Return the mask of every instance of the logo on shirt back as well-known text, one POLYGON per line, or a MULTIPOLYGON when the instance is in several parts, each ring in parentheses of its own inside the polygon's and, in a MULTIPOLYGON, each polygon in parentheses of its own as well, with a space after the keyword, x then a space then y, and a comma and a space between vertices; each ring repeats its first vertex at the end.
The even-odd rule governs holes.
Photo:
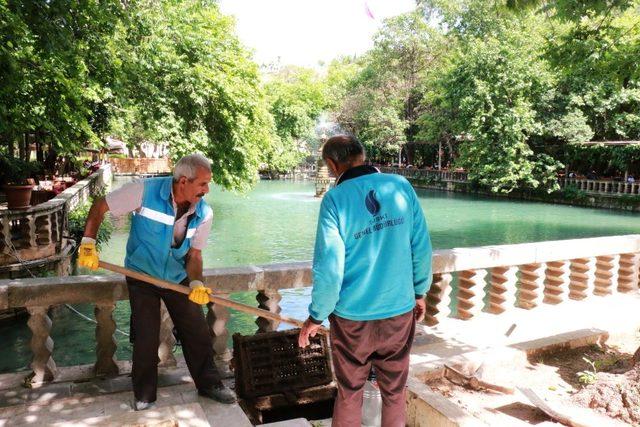
POLYGON ((370 190, 365 198, 365 205, 367 209, 373 217, 369 221, 369 225, 353 234, 354 239, 358 240, 364 237, 388 228, 404 224, 404 217, 400 216, 400 217, 390 219, 387 214, 380 214, 381 205, 377 199, 374 190, 370 190))
POLYGON ((376 198, 375 195, 375 191, 371 189, 365 198, 365 205, 367 209, 371 214, 375 216, 380 210, 380 204, 376 198))

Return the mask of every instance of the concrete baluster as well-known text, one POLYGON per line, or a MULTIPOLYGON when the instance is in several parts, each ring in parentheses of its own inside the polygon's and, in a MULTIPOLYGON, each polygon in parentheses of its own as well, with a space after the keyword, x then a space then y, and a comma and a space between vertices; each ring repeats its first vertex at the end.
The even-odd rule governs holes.
POLYGON ((2 222, 2 241, 0 246, 3 254, 8 255, 12 253, 11 249, 11 229, 10 231, 11 223, 10 219, 2 222))
POLYGON ((568 261, 555 261, 546 263, 546 275, 544 293, 544 302, 550 304, 558 304, 565 301, 567 299, 569 292, 569 279, 570 273, 568 261))
POLYGON ((28 223, 28 236, 29 246, 33 248, 37 248, 38 245, 36 240, 37 236, 36 229, 36 217, 33 213, 27 217, 28 223))
MULTIPOLYGON (((212 339, 212 344, 214 352, 214 360, 221 374, 225 377, 229 377, 233 376, 228 365, 232 358, 232 352, 227 346, 227 342, 229 337, 229 333, 226 325, 230 317, 230 314, 227 308, 216 304, 208 304, 208 311, 206 317, 212 339)), ((215 294, 224 298, 228 298, 228 294, 215 294)))
POLYGON ((578 259, 574 259, 570 261, 569 290, 569 298, 576 300, 581 300, 593 296, 595 285, 595 258, 582 258, 578 259))
MULTIPOLYGON (((279 303, 282 298, 277 289, 273 290, 269 289, 270 290, 262 290, 257 292, 256 299, 259 304, 259 308, 263 309, 276 314, 279 314, 281 310, 279 303)), ((258 333, 276 331, 280 323, 280 322, 259 317, 258 317, 255 322, 258 326, 258 333)))
POLYGON ((507 310, 514 308, 516 302, 517 284, 517 277, 518 267, 494 267, 491 271, 491 287, 489 293, 489 311, 495 314, 499 314, 507 310))
POLYGON ((113 313, 115 306, 115 302, 107 302, 103 303, 97 303, 95 307, 94 312, 97 324, 95 333, 96 339, 96 362, 94 366, 94 371, 97 376, 115 376, 119 374, 119 369, 116 360, 115 354, 117 347, 116 341, 114 335, 116 328, 116 324, 113 318, 113 313))
POLYGON ((544 287, 545 265, 543 264, 535 263, 520 266, 520 289, 518 293, 517 306, 521 308, 528 309, 534 308, 542 304, 544 296, 544 287))
POLYGON ((50 334, 52 322, 48 314, 49 307, 44 306, 26 307, 30 317, 27 323, 32 335, 30 346, 33 358, 31 363, 32 373, 28 376, 26 381, 34 385, 53 380, 57 370, 56 365, 51 355, 53 350, 54 344, 50 334))
POLYGON ((478 315, 482 311, 483 305, 484 293, 486 270, 482 269, 476 270, 466 270, 459 273, 458 279, 459 283, 458 298, 458 312, 457 317, 466 320, 478 315))
POLYGON ((449 273, 442 273, 440 274, 434 274, 432 284, 426 296, 426 308, 425 323, 431 326, 438 324, 443 319, 447 317, 451 314, 450 306, 451 300, 450 294, 451 290, 452 275, 449 273))
POLYGON ((174 325, 163 301, 161 303, 161 314, 160 335, 159 333, 160 342, 158 350, 159 366, 166 367, 171 367, 176 366, 177 363, 173 351, 176 341, 173 331, 174 325))
POLYGON ((601 296, 611 295, 614 291, 614 284, 617 279, 616 266, 617 268, 617 256, 613 255, 603 256, 596 257, 595 287, 594 294, 601 296))
POLYGON ((626 254, 621 254, 619 259, 618 282, 618 292, 629 292, 638 290, 640 271, 640 253, 630 253, 626 254))

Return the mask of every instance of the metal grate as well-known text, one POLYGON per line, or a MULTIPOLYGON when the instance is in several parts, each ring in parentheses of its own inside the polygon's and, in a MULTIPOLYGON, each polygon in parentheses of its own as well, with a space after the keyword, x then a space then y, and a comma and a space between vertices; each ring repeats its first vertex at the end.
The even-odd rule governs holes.
POLYGON ((329 356, 329 349, 326 336, 318 335, 310 339, 311 344, 303 349, 298 347, 297 341, 299 329, 283 331, 263 333, 250 336, 233 335, 234 360, 236 391, 240 398, 253 398, 280 393, 289 393, 315 386, 328 384, 333 380, 329 356))

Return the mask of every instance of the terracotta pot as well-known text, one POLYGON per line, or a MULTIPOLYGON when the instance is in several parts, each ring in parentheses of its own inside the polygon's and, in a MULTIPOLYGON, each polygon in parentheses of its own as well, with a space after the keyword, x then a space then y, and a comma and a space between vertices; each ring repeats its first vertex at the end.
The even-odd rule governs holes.
POLYGON ((28 208, 30 205, 31 195, 33 186, 29 185, 11 185, 3 187, 4 193, 5 191, 7 201, 8 209, 19 209, 28 208))

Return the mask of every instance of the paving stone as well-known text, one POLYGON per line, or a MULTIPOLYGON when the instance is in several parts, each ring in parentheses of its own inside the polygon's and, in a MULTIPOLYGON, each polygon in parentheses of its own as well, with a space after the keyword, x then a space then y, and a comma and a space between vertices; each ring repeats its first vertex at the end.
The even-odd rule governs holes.
POLYGON ((262 424, 258 427, 312 427, 312 424, 307 420, 303 418, 294 419, 265 424, 262 424))
POLYGON ((24 404, 28 402, 28 397, 31 390, 24 388, 17 388, 6 390, 0 391, 0 407, 10 406, 24 404))

